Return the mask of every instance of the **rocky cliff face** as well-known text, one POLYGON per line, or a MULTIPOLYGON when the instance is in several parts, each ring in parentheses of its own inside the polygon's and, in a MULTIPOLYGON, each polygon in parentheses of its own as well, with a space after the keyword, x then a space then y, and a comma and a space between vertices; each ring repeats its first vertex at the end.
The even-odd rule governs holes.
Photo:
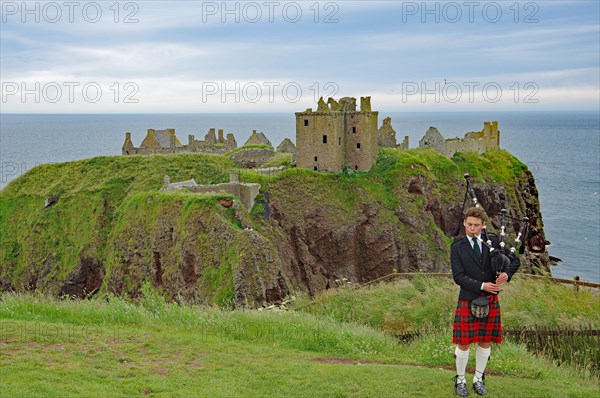
MULTIPOLYGON (((145 284, 150 284, 171 300, 238 306, 256 306, 280 301, 294 291, 306 291, 311 295, 338 284, 342 280, 363 283, 393 272, 449 272, 449 248, 456 225, 460 222, 464 186, 462 176, 466 170, 473 176, 474 188, 483 207, 492 213, 504 208, 516 219, 527 216, 532 226, 526 240, 528 250, 522 258, 524 272, 548 275, 549 265, 536 187, 531 173, 513 157, 501 151, 482 156, 456 157, 450 160, 429 150, 402 151, 381 149, 378 162, 371 172, 354 174, 322 174, 304 170, 289 170, 270 180, 263 177, 261 199, 251 214, 232 197, 157 192, 163 170, 172 160, 185 163, 176 167, 191 170, 197 166, 199 176, 206 175, 211 157, 198 166, 197 158, 176 156, 144 160, 151 163, 139 169, 152 176, 157 189, 139 188, 127 178, 120 185, 111 180, 104 185, 94 179, 98 192, 81 191, 79 182, 50 208, 43 208, 44 195, 34 194, 26 185, 43 179, 26 175, 20 185, 14 184, 0 194, 0 228, 11 232, 2 236, 0 285, 3 290, 38 290, 52 294, 85 297, 104 291, 137 298, 145 284), (498 164, 490 173, 487 167, 490 160, 498 164), (153 170, 151 164, 162 162, 159 170, 153 170), (140 193, 127 195, 137 189, 140 193)), ((124 174, 139 158, 118 159, 124 174)), ((47 175, 64 182, 56 167, 47 175)), ((498 219, 490 218, 490 230, 498 229, 498 219)), ((515 231, 521 227, 516 221, 510 227, 515 231)), ((76 163, 77 170, 85 168, 76 163)))
POLYGON ((347 209, 335 204, 334 200, 322 200, 319 196, 311 197, 300 185, 291 183, 273 187, 270 197, 271 216, 281 230, 283 239, 279 243, 279 250, 283 255, 286 273, 294 286, 300 286, 311 294, 336 285, 337 281, 344 279, 349 281, 362 283, 390 273, 395 269, 399 272, 426 271, 442 271, 448 262, 444 252, 447 244, 438 228, 429 229, 430 218, 415 214, 401 205, 392 209, 372 199, 363 189, 353 189, 356 196, 356 209, 347 209))
MULTIPOLYGON (((439 188, 436 182, 419 175, 414 175, 395 188, 403 199, 393 206, 373 200, 367 193, 357 188, 353 194, 358 204, 355 211, 348 211, 306 193, 299 184, 277 184, 272 189, 270 197, 271 217, 282 231, 282 239, 278 244, 285 270, 293 286, 298 286, 312 294, 336 285, 341 279, 362 284, 393 272, 450 272, 449 259, 449 246, 456 227, 462 220, 460 200, 445 202, 436 192, 439 188)), ((510 188, 503 184, 476 183, 475 188, 478 198, 485 209, 492 213, 504 208, 508 210, 509 215, 518 219, 527 216, 532 224, 526 242, 528 249, 522 257, 522 268, 526 273, 549 274, 549 259, 547 254, 535 184, 529 171, 525 170, 515 187, 510 188)), ((499 230, 498 217, 491 217, 492 231, 499 230)), ((517 222, 509 224, 513 229, 512 240, 521 225, 517 222)))

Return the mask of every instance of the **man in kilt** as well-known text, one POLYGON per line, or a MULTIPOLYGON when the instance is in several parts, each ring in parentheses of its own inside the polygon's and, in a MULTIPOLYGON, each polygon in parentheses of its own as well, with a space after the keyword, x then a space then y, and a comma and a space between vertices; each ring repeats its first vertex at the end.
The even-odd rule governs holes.
MULTIPOLYGON (((466 235, 453 243, 451 249, 451 265, 454 281, 460 286, 460 290, 453 328, 453 343, 457 345, 455 352, 457 376, 454 377, 456 393, 460 396, 468 396, 465 374, 469 357, 470 344, 477 343, 476 352, 476 369, 473 381, 473 388, 478 395, 484 395, 488 392, 484 384, 484 373, 491 352, 490 343, 501 343, 502 335, 500 309, 497 296, 501 285, 508 281, 520 266, 520 260, 513 254, 506 255, 511 262, 498 276, 492 266, 492 256, 501 254, 495 250, 491 256, 489 248, 481 243, 481 233, 484 228, 484 212, 478 208, 467 209, 463 223, 466 235), (489 304, 489 312, 484 318, 478 311, 474 312, 479 318, 474 316, 471 310, 472 301, 482 296, 484 305, 489 304)), ((499 238, 489 232, 483 241, 490 239, 494 248, 499 248, 499 238)))

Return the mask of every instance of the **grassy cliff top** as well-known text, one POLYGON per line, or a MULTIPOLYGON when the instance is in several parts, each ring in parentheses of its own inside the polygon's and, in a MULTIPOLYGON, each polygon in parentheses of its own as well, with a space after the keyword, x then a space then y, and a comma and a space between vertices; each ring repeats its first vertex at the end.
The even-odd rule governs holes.
POLYGON ((163 185, 163 176, 168 175, 173 183, 194 178, 198 184, 209 184, 227 182, 229 178, 227 171, 234 168, 234 163, 224 156, 204 154, 178 154, 176 155, 161 155, 105 156, 63 163, 39 165, 10 183, 1 191, 0 196, 11 197, 26 195, 32 196, 65 195, 69 196, 84 193, 118 191, 128 195, 146 191, 156 191, 163 185))
MULTIPOLYGON (((63 163, 40 165, 10 183, 0 192, 0 196, 8 198, 22 196, 72 195, 83 192, 122 191, 128 195, 146 191, 154 191, 162 187, 162 177, 168 174, 172 182, 194 178, 198 184, 210 184, 228 181, 228 172, 236 168, 234 163, 225 156, 204 154, 173 154, 175 155, 127 156, 105 156, 63 163)), ((334 174, 292 169, 278 175, 273 178, 286 178, 292 175, 307 177, 301 179, 326 181, 337 180, 371 181, 374 177, 379 182, 385 182, 399 174, 406 176, 423 174, 441 182, 461 180, 463 172, 469 172, 474 179, 488 183, 511 183, 517 177, 521 175, 526 166, 504 150, 489 151, 481 156, 475 153, 458 153, 451 160, 434 151, 427 149, 414 149, 403 151, 392 149, 380 149, 377 163, 368 173, 357 173, 351 172, 334 174)), ((249 171, 243 171, 241 179, 254 180, 265 182, 270 179, 249 171)))

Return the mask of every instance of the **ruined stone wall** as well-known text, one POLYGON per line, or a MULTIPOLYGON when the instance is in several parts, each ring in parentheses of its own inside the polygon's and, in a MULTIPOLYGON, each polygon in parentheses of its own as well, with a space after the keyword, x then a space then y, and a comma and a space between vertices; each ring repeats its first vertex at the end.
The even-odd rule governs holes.
POLYGON ((250 169, 248 168, 253 168, 260 167, 275 155, 275 153, 273 150, 265 148, 248 148, 246 149, 242 149, 228 156, 232 160, 240 167, 250 169))
POLYGON ((130 132, 126 132, 126 137, 124 143, 122 147, 122 155, 128 155, 137 154, 136 149, 133 144, 131 140, 131 134, 130 132))
POLYGON ((229 152, 229 150, 217 147, 197 147, 191 149, 186 145, 185 147, 172 149, 170 148, 146 149, 140 148, 135 148, 127 150, 123 150, 123 155, 145 155, 162 154, 166 155, 169 154, 192 153, 200 153, 219 154, 223 154, 229 152))
POLYGON ((246 208, 249 210, 255 205, 255 199, 259 192, 261 184, 249 183, 229 182, 231 183, 225 183, 210 185, 201 185, 181 188, 191 192, 198 193, 224 193, 234 195, 239 198, 246 208))
POLYGON ((297 149, 293 142, 288 138, 285 138, 279 145, 277 148, 277 152, 286 153, 296 154, 297 149))
POLYGON ((488 147, 484 139, 471 139, 467 140, 463 139, 447 139, 445 145, 445 149, 443 153, 450 158, 457 152, 466 152, 473 151, 479 153, 484 153, 488 148, 488 147))
POLYGON ((445 148, 445 142, 446 142, 444 138, 441 134, 436 128, 431 126, 427 131, 425 135, 423 136, 419 142, 419 148, 427 148, 436 150, 442 153, 446 153, 445 148))
POLYGON ((313 112, 309 108, 306 112, 296 113, 296 124, 297 166, 302 168, 306 168, 318 171, 333 172, 341 171, 344 164, 344 151, 346 142, 344 132, 344 114, 340 112, 313 112))
MULTIPOLYGON (((196 152, 201 153, 220 154, 224 154, 232 150, 223 145, 218 145, 220 144, 214 145, 196 144, 192 147, 187 146, 184 150, 178 152, 189 152, 194 153, 196 152)), ((196 141, 197 143, 202 141, 196 141)))
POLYGON ((397 148, 401 150, 408 150, 409 148, 409 136, 405 136, 402 142, 396 146, 398 147, 397 148))
POLYGON ((457 152, 466 152, 473 151, 482 154, 488 150, 500 148, 500 134, 497 121, 491 122, 484 122, 484 127, 481 131, 475 132, 470 132, 465 134, 464 138, 454 138, 444 139, 436 128, 430 127, 423 138, 419 142, 419 147, 435 149, 450 158, 457 152))
POLYGON ((237 148, 237 143, 233 134, 228 133, 226 138, 224 138, 223 129, 218 129, 218 139, 214 128, 211 128, 205 136, 205 140, 196 140, 194 135, 188 135, 188 145, 182 145, 175 135, 175 129, 167 129, 170 135, 170 144, 168 147, 162 146, 155 138, 155 129, 148 129, 147 135, 144 139, 139 147, 135 147, 131 140, 131 133, 127 132, 125 141, 122 148, 122 155, 140 155, 163 154, 186 153, 201 153, 224 154, 232 150, 237 148))
POLYGON ((482 130, 477 132, 470 132, 465 134, 464 138, 452 138, 445 140, 445 150, 442 152, 448 157, 452 157, 457 152, 462 152, 473 151, 481 154, 490 149, 496 149, 500 147, 500 134, 497 121, 490 122, 486 121, 482 130))
POLYGON ((129 153, 132 154, 144 155, 161 154, 173 154, 178 153, 187 152, 186 148, 177 148, 173 149, 169 148, 160 148, 150 149, 138 148, 134 148, 134 153, 129 153))
POLYGON ((188 143, 186 151, 191 152, 197 152, 219 154, 223 154, 237 148, 237 143, 233 134, 229 133, 228 132, 226 140, 224 137, 223 129, 218 129, 218 139, 215 133, 215 128, 211 128, 205 136, 204 140, 196 140, 194 135, 188 135, 188 143))
POLYGON ((359 171, 368 171, 376 161, 378 144, 377 138, 378 112, 362 111, 360 112, 353 112, 346 115, 347 129, 346 134, 348 138, 347 149, 347 164, 351 169, 359 171))
POLYGON ((382 126, 378 129, 378 143, 379 147, 396 148, 396 132, 393 128, 391 124, 391 117, 386 117, 383 122, 382 126))
POLYGON ((183 190, 195 193, 216 194, 226 194, 235 195, 249 211, 254 206, 256 197, 259 193, 261 185, 256 183, 246 183, 234 182, 206 185, 195 185, 177 186, 174 184, 169 184, 167 179, 167 186, 162 188, 161 191, 169 192, 183 190))

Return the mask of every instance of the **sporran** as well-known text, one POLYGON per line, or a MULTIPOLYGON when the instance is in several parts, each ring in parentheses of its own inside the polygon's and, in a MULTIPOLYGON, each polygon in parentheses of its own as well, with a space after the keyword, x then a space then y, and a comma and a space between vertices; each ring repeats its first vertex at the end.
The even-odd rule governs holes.
POLYGON ((470 308, 471 314, 476 318, 481 319, 487 317, 490 309, 488 299, 486 296, 481 296, 471 301, 470 308))

